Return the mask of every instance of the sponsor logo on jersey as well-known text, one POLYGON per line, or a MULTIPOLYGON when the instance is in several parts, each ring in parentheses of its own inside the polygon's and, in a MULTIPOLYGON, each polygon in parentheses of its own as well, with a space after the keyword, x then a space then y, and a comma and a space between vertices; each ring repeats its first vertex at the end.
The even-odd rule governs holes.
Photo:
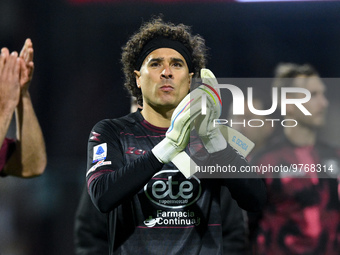
POLYGON ((157 217, 152 219, 152 215, 142 223, 146 226, 150 228, 157 226, 169 227, 170 226, 181 226, 185 227, 190 226, 196 226, 200 225, 201 219, 201 218, 196 216, 195 212, 189 210, 187 211, 169 211, 157 210, 157 217))
POLYGON ((97 161, 105 160, 107 155, 107 143, 103 143, 93 147, 93 162, 91 163, 99 162, 97 161))
POLYGON ((155 174, 151 180, 144 186, 144 190, 145 194, 150 201, 155 204, 163 208, 168 208, 175 209, 188 207, 194 203, 200 198, 201 194, 201 185, 200 181, 197 177, 193 176, 187 180, 178 170, 164 170, 155 174))

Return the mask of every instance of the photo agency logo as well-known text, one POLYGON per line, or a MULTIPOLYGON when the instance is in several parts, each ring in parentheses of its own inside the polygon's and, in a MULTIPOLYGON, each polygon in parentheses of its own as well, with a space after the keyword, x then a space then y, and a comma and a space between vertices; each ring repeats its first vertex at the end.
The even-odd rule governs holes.
MULTIPOLYGON (((213 120, 213 126, 222 125, 227 125, 233 128, 237 125, 245 127, 263 127, 267 121, 273 127, 278 124, 284 127, 296 127, 298 124, 298 119, 286 118, 287 112, 287 108, 291 106, 294 111, 299 111, 306 116, 312 116, 311 112, 303 105, 310 101, 311 97, 311 92, 306 88, 291 86, 293 87, 269 87, 267 90, 271 92, 266 96, 266 100, 271 100, 271 106, 266 109, 257 109, 254 102, 254 91, 259 90, 263 90, 263 87, 243 87, 243 91, 239 86, 225 83, 221 83, 217 84, 214 84, 214 88, 220 93, 222 99, 223 105, 228 104, 228 101, 232 103, 229 104, 230 108, 228 118, 219 118, 213 120), (245 108, 254 116, 261 116, 261 118, 253 118, 249 119, 247 118, 238 118, 246 115, 245 108), (271 117, 278 109, 280 112, 281 118, 275 118, 271 117), (226 93, 231 96, 231 100, 224 97, 226 93), (232 117, 239 116, 236 120, 232 117)), ((201 114, 206 116, 209 105, 207 102, 207 94, 203 94, 201 102, 201 114)))
MULTIPOLYGON (((197 137, 196 132, 200 135, 199 131, 206 131, 208 136, 218 134, 218 139, 211 140, 217 148, 222 135, 228 143, 245 159, 257 145, 264 145, 272 134, 276 135, 275 129, 284 127, 285 130, 298 131, 309 129, 315 132, 325 126, 332 128, 336 125, 331 125, 333 118, 328 117, 328 97, 332 97, 333 104, 336 96, 336 86, 330 86, 338 83, 337 79, 322 79, 316 76, 310 77, 278 78, 243 78, 203 79, 197 82, 198 88, 205 92, 201 94, 199 113, 206 117, 197 119, 201 122, 195 123, 195 131, 190 142, 194 150, 200 146, 194 147, 197 137)), ((312 165, 308 164, 298 165, 278 165, 244 166, 238 167, 231 165, 227 158, 216 164, 209 161, 207 156, 203 151, 197 154, 199 164, 192 164, 195 168, 195 173, 198 178, 249 178, 249 173, 281 173, 277 177, 289 176, 308 177, 312 175, 306 174, 310 168, 310 172, 330 172, 334 167, 328 164, 312 165)), ((197 112, 195 107, 193 114, 197 112)))

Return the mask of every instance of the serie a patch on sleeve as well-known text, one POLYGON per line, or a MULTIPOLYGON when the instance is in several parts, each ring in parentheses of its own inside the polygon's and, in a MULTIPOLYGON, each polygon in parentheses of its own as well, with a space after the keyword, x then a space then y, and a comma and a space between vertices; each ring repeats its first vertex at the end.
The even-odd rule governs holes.
POLYGON ((92 163, 99 162, 97 161, 105 160, 107 156, 107 143, 103 143, 93 147, 93 159, 92 163))

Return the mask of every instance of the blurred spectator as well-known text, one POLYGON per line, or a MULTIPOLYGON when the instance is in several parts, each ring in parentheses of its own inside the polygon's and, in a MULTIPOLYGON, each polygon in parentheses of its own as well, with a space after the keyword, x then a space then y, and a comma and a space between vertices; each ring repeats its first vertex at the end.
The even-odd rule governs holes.
MULTIPOLYGON (((268 202, 261 215, 250 214, 250 224, 252 231, 253 254, 280 255, 336 255, 340 254, 339 244, 340 236, 340 208, 337 177, 339 176, 339 150, 331 147, 318 139, 317 130, 325 124, 325 116, 328 104, 325 94, 326 87, 315 70, 310 65, 280 64, 276 70, 276 75, 273 87, 299 87, 309 90, 311 94, 311 99, 302 105, 312 114, 309 116, 304 114, 293 104, 287 105, 286 119, 293 119, 297 121, 297 127, 283 127, 283 134, 273 139, 270 145, 255 156, 252 161, 253 165, 272 167, 278 166, 285 167, 285 170, 267 172, 265 176, 268 193, 268 202)), ((301 93, 290 93, 291 98, 299 98, 301 93)))

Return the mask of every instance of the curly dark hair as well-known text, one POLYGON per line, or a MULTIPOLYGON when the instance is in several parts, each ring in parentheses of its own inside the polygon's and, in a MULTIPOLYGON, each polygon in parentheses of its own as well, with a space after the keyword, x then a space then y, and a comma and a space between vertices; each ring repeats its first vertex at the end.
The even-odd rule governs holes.
POLYGON ((122 56, 121 61, 123 65, 123 70, 125 78, 124 86, 132 96, 136 97, 139 105, 143 105, 141 88, 140 90, 136 85, 135 74, 134 74, 136 62, 145 44, 155 37, 164 37, 181 42, 192 52, 192 60, 194 73, 194 77, 199 77, 200 69, 205 67, 206 63, 206 59, 207 49, 205 45, 205 40, 199 35, 192 35, 190 27, 183 24, 176 25, 172 23, 166 23, 159 16, 146 23, 142 24, 139 30, 133 35, 122 49, 122 56))

